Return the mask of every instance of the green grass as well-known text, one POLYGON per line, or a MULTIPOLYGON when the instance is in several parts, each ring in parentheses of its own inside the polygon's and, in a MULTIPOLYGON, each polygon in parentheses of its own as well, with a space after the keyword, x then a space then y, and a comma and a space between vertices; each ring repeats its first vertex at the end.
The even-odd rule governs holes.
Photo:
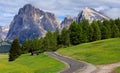
POLYGON ((44 54, 43 54, 36 56, 30 56, 30 54, 25 54, 21 56, 13 62, 8 62, 8 54, 0 54, 0 73, 56 73, 63 69, 65 66, 65 65, 57 60, 50 57, 44 54))
POLYGON ((119 67, 114 70, 118 73, 120 73, 120 67, 119 67))
POLYGON ((85 61, 96 65, 107 64, 118 62, 120 62, 120 38, 113 38, 115 39, 110 39, 98 41, 93 42, 89 43, 82 44, 75 46, 66 48, 62 48, 57 51, 59 53, 63 55, 65 55, 73 58, 79 60, 85 61))

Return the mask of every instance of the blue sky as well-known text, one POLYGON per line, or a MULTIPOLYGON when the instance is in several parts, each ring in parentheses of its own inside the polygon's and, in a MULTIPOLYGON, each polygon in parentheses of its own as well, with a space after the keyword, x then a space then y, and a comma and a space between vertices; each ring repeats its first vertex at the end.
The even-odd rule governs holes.
POLYGON ((120 0, 0 0, 0 25, 9 25, 11 21, 12 21, 14 17, 18 12, 19 8, 21 8, 26 4, 31 4, 36 7, 42 10, 54 13, 60 20, 61 21, 62 21, 64 17, 69 15, 73 17, 77 16, 77 15, 82 9, 86 7, 90 7, 102 12, 108 16, 112 18, 116 18, 120 17, 120 0))

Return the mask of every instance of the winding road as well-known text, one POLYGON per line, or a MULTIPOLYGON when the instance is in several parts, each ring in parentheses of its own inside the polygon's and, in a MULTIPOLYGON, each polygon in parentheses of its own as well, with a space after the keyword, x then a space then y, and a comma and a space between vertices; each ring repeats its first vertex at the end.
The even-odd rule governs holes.
POLYGON ((81 62, 76 60, 74 60, 70 58, 59 55, 53 52, 46 52, 46 54, 61 61, 66 64, 66 68, 58 73, 89 73, 93 72, 96 68, 96 67, 90 64, 85 62, 81 62))

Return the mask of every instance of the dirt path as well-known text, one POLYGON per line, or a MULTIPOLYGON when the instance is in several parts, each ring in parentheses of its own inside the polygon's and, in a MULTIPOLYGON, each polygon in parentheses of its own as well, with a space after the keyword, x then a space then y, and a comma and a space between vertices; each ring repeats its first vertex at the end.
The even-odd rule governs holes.
POLYGON ((114 68, 120 67, 120 62, 116 63, 106 65, 102 65, 98 66, 98 68, 93 72, 91 73, 113 73, 114 68))
POLYGON ((66 64, 66 68, 59 73, 89 73, 93 72, 96 68, 96 67, 90 64, 85 62, 81 62, 76 60, 74 60, 70 58, 59 55, 53 52, 46 52, 46 54, 59 60, 65 63, 66 64))

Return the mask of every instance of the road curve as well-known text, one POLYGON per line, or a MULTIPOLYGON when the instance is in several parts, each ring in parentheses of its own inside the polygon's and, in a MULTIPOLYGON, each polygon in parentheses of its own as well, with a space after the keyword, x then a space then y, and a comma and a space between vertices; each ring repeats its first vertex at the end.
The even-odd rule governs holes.
POLYGON ((70 58, 59 55, 53 52, 46 52, 46 54, 59 60, 63 62, 68 66, 65 67, 67 68, 63 70, 59 73, 89 73, 93 72, 96 68, 96 67, 88 63, 78 61, 71 59, 70 58))

